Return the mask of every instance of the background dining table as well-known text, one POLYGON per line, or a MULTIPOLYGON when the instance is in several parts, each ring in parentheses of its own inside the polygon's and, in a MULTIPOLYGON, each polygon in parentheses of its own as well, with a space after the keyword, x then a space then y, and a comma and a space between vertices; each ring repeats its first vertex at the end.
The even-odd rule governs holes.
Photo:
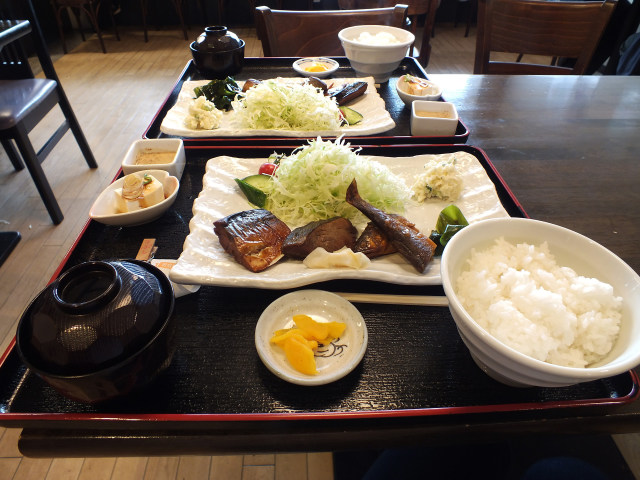
MULTIPOLYGON (((640 92, 634 77, 591 76, 492 76, 451 74, 428 76, 442 86, 447 100, 454 103, 470 132, 468 144, 484 150, 505 183, 530 217, 564 226, 592 238, 618 255, 636 271, 640 272, 640 188, 640 165, 637 146, 640 129, 640 92)), ((189 421, 161 422, 146 421, 122 422, 113 417, 108 421, 100 421, 100 414, 84 416, 74 421, 45 422, 24 428, 19 447, 28 456, 52 455, 61 456, 150 455, 284 451, 321 451, 354 448, 383 448, 396 445, 438 444, 501 439, 522 435, 606 434, 640 432, 640 403, 634 390, 629 401, 613 404, 569 406, 493 411, 489 408, 466 413, 412 416, 408 411, 382 416, 343 415, 339 418, 323 419, 321 415, 310 415, 287 421, 247 416, 230 421, 200 421, 196 414, 189 421)))

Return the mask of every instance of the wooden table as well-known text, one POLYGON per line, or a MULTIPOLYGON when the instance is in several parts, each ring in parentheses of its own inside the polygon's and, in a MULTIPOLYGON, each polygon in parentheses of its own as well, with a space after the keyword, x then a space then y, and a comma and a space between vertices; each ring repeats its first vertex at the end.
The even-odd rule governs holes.
POLYGON ((640 238, 640 191, 637 187, 640 177, 637 140, 640 132, 640 91, 636 77, 613 76, 515 76, 432 75, 433 79, 443 85, 445 97, 457 106, 461 118, 466 122, 470 132, 469 144, 484 149, 530 217, 562 225, 592 238, 617 254, 636 271, 640 272, 640 250, 634 240, 640 238))
MULTIPOLYGON (((636 270, 640 272, 640 254, 637 244, 640 233, 639 163, 635 145, 640 126, 640 97, 634 77, 518 77, 454 75, 432 75, 433 79, 443 86, 447 99, 456 104, 471 133, 469 144, 483 148, 530 217, 560 224, 594 238, 620 256, 636 270)), ((478 411, 466 414, 413 416, 401 414, 382 417, 363 418, 357 416, 328 420, 311 415, 293 421, 263 420, 248 416, 225 422, 198 421, 197 415, 187 421, 155 425, 151 422, 129 422, 123 425, 116 417, 98 427, 90 416, 74 422, 50 423, 24 430, 19 445, 24 454, 36 456, 64 456, 163 455, 290 451, 320 451, 359 448, 373 448, 417 444, 439 444, 502 439, 520 435, 543 435, 640 432, 640 402, 634 401, 621 405, 584 406, 577 408, 529 409, 525 411, 478 411)))

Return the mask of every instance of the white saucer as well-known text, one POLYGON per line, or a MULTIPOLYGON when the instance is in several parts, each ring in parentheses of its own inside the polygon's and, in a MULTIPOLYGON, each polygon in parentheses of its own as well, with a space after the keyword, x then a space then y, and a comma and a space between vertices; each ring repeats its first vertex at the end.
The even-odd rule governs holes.
POLYGON ((293 64, 294 70, 299 74, 307 77, 312 76, 319 78, 325 78, 336 72, 339 67, 339 63, 331 58, 323 57, 306 57, 296 60, 293 64), (326 66, 327 70, 316 72, 310 72, 304 69, 316 63, 320 63, 326 66))
POLYGON ((272 373, 286 381, 301 385, 322 385, 338 380, 352 371, 361 361, 366 350, 368 339, 367 329, 362 315, 350 302, 331 292, 310 289, 292 292, 281 297, 268 306, 258 320, 255 332, 255 342, 258 354, 265 365, 272 373), (314 375, 306 375, 295 370, 286 359, 283 349, 274 344, 270 343, 270 339, 277 330, 295 326, 292 317, 297 314, 305 314, 317 321, 336 321, 348 324, 341 338, 335 340, 328 346, 319 348, 315 355, 318 373, 314 375))

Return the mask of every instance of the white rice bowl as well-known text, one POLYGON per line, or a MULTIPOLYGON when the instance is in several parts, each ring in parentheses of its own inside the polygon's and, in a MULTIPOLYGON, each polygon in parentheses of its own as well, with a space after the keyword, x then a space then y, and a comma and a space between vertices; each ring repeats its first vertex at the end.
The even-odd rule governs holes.
POLYGON ((449 300, 450 309, 462 339, 479 367, 496 380, 515 386, 565 386, 620 374, 640 364, 640 277, 626 264, 611 252, 588 238, 559 226, 530 219, 506 218, 482 221, 468 226, 453 237, 444 250, 441 269, 444 290, 449 300), (490 255, 474 259, 473 272, 468 268, 473 249, 481 253, 496 245, 496 250, 490 255), (525 263, 529 272, 507 267, 518 260, 525 263), (547 243, 549 252, 537 249, 547 243), (558 266, 552 266, 551 257, 555 257, 558 266), (525 243, 536 247, 516 246, 525 243))

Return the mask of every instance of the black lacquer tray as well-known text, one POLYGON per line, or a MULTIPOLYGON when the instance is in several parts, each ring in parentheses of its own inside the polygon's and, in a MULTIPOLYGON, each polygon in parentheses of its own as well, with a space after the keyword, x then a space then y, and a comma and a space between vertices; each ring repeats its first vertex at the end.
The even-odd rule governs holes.
MULTIPOLYGON (((428 144, 466 144, 470 133, 463 121, 459 120, 455 134, 451 136, 411 136, 410 131, 411 107, 404 104, 397 94, 395 87, 397 79, 404 74, 409 74, 427 78, 427 74, 414 57, 405 57, 388 82, 381 84, 377 90, 385 102, 386 108, 397 125, 394 128, 381 134, 366 136, 349 136, 348 141, 354 145, 428 144)), ((293 77, 298 76, 291 66, 295 58, 267 58, 249 57, 245 59, 242 71, 234 77, 239 80, 254 78, 293 77)), ((142 138, 163 138, 172 137, 161 132, 160 127, 167 112, 175 104, 184 81, 204 79, 195 66, 193 61, 189 61, 178 80, 158 111, 142 138)), ((273 137, 222 137, 200 138, 183 138, 186 145, 281 145, 300 145, 300 138, 280 137, 274 135, 273 137)), ((355 75, 346 57, 334 57, 341 64, 333 77, 342 78, 349 78, 355 75)))
MULTIPOLYGON (((588 408, 632 402, 638 396, 637 377, 633 371, 610 378, 563 388, 512 388, 493 381, 476 366, 459 337, 448 308, 386 304, 355 304, 365 319, 369 334, 368 349, 361 364, 344 378, 325 386, 309 387, 290 384, 271 374, 259 359, 254 344, 254 330, 259 315, 271 302, 288 291, 202 286, 198 292, 177 299, 175 309, 178 320, 178 350, 169 368, 150 386, 121 399, 93 406, 73 402, 61 396, 22 364, 12 344, 0 360, 0 425, 15 427, 75 426, 79 428, 145 424, 148 429, 176 428, 180 425, 223 421, 318 420, 444 416, 570 408, 588 408)), ((273 147, 238 148, 202 147, 186 149, 187 161, 176 203, 159 219, 146 225, 131 227, 113 227, 90 221, 54 276, 83 261, 134 257, 144 238, 155 238, 159 247, 156 258, 178 258, 189 229, 192 204, 201 189, 206 160, 223 154, 257 159, 273 152, 273 147)), ((462 145, 404 146, 364 148, 362 153, 397 157, 462 150, 474 154, 484 166, 510 216, 527 216, 481 149, 462 145)), ((405 295, 443 295, 442 286, 405 286, 366 281, 337 280, 304 287, 344 292, 359 292, 405 295)))

